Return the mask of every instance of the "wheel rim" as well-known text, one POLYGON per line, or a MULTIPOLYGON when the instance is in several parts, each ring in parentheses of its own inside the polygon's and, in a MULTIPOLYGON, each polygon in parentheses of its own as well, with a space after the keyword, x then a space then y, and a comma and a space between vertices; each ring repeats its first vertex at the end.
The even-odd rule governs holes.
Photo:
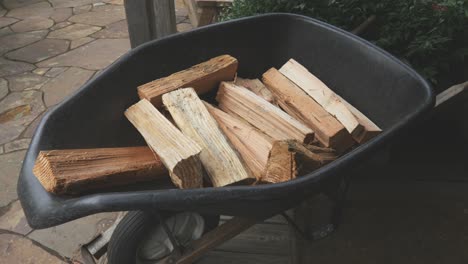
MULTIPOLYGON (((137 262, 142 264, 155 263, 169 256, 172 252, 174 248, 169 238, 161 225, 157 225, 149 230, 143 239, 137 251, 137 262)), ((176 239, 182 246, 186 246, 191 241, 198 239, 202 236, 204 230, 205 224, 203 217, 196 213, 184 212, 173 215, 166 219, 166 224, 176 239)))

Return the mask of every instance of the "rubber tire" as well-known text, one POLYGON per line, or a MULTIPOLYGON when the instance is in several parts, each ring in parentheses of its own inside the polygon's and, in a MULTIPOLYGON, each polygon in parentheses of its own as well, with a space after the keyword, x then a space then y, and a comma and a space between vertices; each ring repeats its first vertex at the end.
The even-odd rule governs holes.
MULTIPOLYGON (((109 242, 107 252, 108 264, 135 264, 136 253, 140 242, 148 229, 152 227, 152 225, 158 224, 158 220, 153 217, 151 213, 142 211, 131 211, 125 216, 117 226, 109 242)), ((218 226, 219 222, 219 216, 208 216, 202 215, 205 221, 205 227, 204 234, 218 226)), ((176 213, 168 213, 163 216, 168 217, 176 213)))

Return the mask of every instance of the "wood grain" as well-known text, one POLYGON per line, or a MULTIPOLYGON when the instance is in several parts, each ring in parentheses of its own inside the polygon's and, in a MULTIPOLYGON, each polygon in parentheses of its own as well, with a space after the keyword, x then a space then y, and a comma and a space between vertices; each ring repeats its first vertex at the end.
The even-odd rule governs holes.
POLYGON ((238 65, 238 60, 229 55, 222 55, 191 67, 187 69, 153 81, 138 87, 138 93, 140 98, 149 100, 154 105, 159 108, 162 104, 161 98, 163 94, 173 91, 180 88, 191 87, 199 94, 205 93, 217 87, 221 81, 231 81, 234 79, 238 65))
POLYGON ((214 187, 219 187, 239 183, 244 183, 249 184, 255 182, 255 177, 250 175, 243 163, 236 153, 231 147, 219 128, 217 123, 208 111, 203 103, 198 97, 194 89, 190 88, 184 88, 162 95, 163 102, 177 125, 184 134, 193 140, 202 147, 200 158, 214 187))
POLYGON ((288 141, 276 141, 273 145, 269 156, 264 175, 259 182, 264 183, 276 183, 288 181, 294 179, 297 175, 296 152, 290 150, 288 141))
POLYGON ((224 112, 221 110, 205 102, 204 101, 206 107, 217 122, 219 126, 230 142, 239 153, 247 166, 257 179, 258 181, 264 175, 271 149, 273 145, 273 139, 260 131, 245 121, 237 117, 224 112))
POLYGON ((361 133, 364 128, 359 122, 338 96, 328 87, 324 83, 311 73, 303 66, 293 59, 290 59, 287 63, 282 66, 279 71, 299 87, 310 96, 327 111, 332 115, 338 119, 353 137, 361 133))
POLYGON ((264 99, 270 103, 276 105, 275 99, 271 91, 258 79, 245 79, 240 77, 236 77, 234 84, 246 88, 264 99))
POLYGON ((125 111, 125 116, 137 129, 150 147, 159 157, 168 170, 174 184, 180 188, 195 188, 202 187, 202 181, 204 174, 201 162, 200 163, 199 155, 202 149, 198 144, 183 134, 169 121, 147 100, 143 99, 125 111))
POLYGON ((300 88, 281 73, 276 68, 272 68, 263 74, 262 79, 265 84, 276 97, 279 105, 283 109, 289 114, 313 129, 316 137, 323 146, 338 149, 346 149, 354 144, 352 137, 340 122, 300 88))
POLYGON ((314 136, 314 132, 309 128, 292 117, 277 107, 269 103, 265 100, 247 89, 228 82, 222 82, 216 98, 219 103, 219 107, 225 112, 239 116, 264 133, 276 140, 280 140, 295 139, 301 142, 309 142, 313 140, 314 136))
POLYGON ((135 183, 160 179, 168 177, 168 172, 158 157, 153 155, 152 151, 147 147, 126 147, 122 148, 71 149, 67 150, 54 150, 40 151, 33 169, 34 174, 48 192, 59 194, 77 194, 98 189, 103 190, 118 186, 122 186, 135 183))

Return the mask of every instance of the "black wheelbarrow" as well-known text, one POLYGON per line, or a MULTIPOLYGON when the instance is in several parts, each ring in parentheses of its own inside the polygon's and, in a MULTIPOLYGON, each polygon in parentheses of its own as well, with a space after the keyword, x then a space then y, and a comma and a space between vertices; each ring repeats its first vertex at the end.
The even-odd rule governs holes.
POLYGON ((133 230, 119 230, 109 257, 112 263, 134 263, 140 253, 151 247, 147 245, 137 245, 137 241, 151 241, 162 246, 144 256, 145 260, 149 259, 154 263, 189 263, 204 252, 255 223, 293 207, 305 199, 338 185, 353 168, 364 163, 368 158, 433 108, 434 96, 428 84, 414 71, 387 53, 367 42, 347 32, 307 17, 288 14, 269 14, 212 25, 147 43, 129 52, 84 86, 72 96, 46 114, 37 129, 24 161, 18 185, 18 193, 29 224, 35 228, 46 228, 95 213, 117 211, 140 211, 128 214, 124 223, 133 230), (222 54, 230 54, 239 60, 239 75, 245 77, 258 77, 271 67, 279 67, 289 59, 294 58, 334 89, 338 94, 354 105, 375 122, 383 129, 383 133, 322 168, 291 181, 278 184, 180 190, 173 187, 165 188, 161 186, 144 185, 140 188, 115 192, 90 194, 79 197, 60 197, 47 193, 33 175, 32 169, 39 150, 77 148, 116 147, 145 145, 144 140, 123 115, 124 111, 138 100, 136 90, 137 86, 191 66, 222 54), (148 239, 135 238, 136 234, 148 233, 144 226, 148 224, 163 223, 155 233, 164 231, 167 235, 163 242, 156 235, 148 239), (216 218, 220 215, 236 216, 231 220, 203 236, 203 233, 217 225, 216 218), (134 243, 122 246, 125 241, 134 243))

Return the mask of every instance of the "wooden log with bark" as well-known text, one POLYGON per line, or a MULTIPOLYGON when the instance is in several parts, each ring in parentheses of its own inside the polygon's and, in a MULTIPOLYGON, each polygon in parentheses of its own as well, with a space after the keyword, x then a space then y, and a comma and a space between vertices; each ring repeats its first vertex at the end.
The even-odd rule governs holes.
POLYGON ((191 139, 183 134, 169 121, 146 99, 142 99, 137 103, 129 108, 125 113, 128 120, 133 124, 143 137, 152 150, 159 156, 161 160, 168 170, 174 184, 180 188, 197 188, 202 187, 204 172, 199 157, 202 148, 195 142, 191 139))
POLYGON ((34 174, 48 192, 56 194, 77 194, 99 189, 106 189, 141 182, 162 179, 168 177, 167 171, 159 158, 153 155, 152 151, 147 147, 125 147, 121 148, 72 149, 66 150, 54 150, 40 151, 33 169, 34 174))
POLYGON ((312 141, 314 137, 314 131, 298 121, 277 107, 269 103, 265 100, 247 89, 228 82, 222 82, 219 88, 218 93, 216 98, 219 103, 219 107, 225 112, 239 116, 264 133, 276 140, 296 139, 300 142, 307 143, 312 141))
POLYGON ((262 79, 265 84, 275 96, 281 108, 285 110, 289 114, 314 130, 315 136, 322 145, 326 147, 330 147, 339 150, 345 150, 354 144, 352 137, 341 123, 313 99, 309 96, 299 87, 287 78, 275 68, 272 68, 264 73, 262 79))
POLYGON ((232 81, 235 77, 238 65, 238 60, 229 55, 222 55, 204 62, 162 78, 153 81, 145 84, 138 87, 138 93, 140 98, 149 100, 154 105, 158 107, 162 106, 162 95, 180 88, 191 87, 195 89, 198 94, 203 94, 217 87, 220 81, 232 81))
POLYGON ((219 187, 234 184, 238 184, 242 183, 247 184, 255 182, 255 177, 250 174, 237 154, 231 147, 225 137, 220 130, 215 120, 210 114, 202 102, 198 97, 194 89, 190 88, 184 88, 162 95, 163 102, 177 125, 184 134, 193 140, 202 147, 200 158, 214 187, 219 187))
POLYGON ((303 66, 293 59, 291 59, 279 69, 280 72, 293 82, 311 97, 327 111, 332 115, 338 119, 353 137, 357 137, 364 131, 364 127, 359 122, 357 118, 350 111, 339 97, 319 79, 311 73, 303 66))

